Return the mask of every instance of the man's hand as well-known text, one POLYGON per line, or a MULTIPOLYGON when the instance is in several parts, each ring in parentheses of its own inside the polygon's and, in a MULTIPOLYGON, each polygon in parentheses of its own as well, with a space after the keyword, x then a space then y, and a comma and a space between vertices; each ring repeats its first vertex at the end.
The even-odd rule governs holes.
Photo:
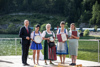
POLYGON ((29 40, 31 39, 27 36, 26 39, 29 40))

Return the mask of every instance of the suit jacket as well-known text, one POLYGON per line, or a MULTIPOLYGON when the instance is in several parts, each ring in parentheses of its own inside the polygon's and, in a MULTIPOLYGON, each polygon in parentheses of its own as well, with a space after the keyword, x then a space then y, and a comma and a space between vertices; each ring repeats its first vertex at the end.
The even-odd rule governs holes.
POLYGON ((30 45, 30 40, 27 40, 26 37, 28 36, 30 39, 31 30, 28 26, 28 29, 29 33, 27 33, 27 31, 25 27, 25 26, 21 28, 19 32, 19 37, 23 38, 21 40, 21 44, 24 45, 25 44, 30 45))

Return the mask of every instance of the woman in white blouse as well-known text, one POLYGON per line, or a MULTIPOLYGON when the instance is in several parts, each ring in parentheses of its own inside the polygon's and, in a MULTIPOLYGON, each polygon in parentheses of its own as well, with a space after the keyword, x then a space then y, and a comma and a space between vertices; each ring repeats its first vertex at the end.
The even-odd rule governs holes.
POLYGON ((57 60, 56 53, 56 46, 50 47, 48 41, 50 41, 50 37, 53 37, 55 41, 55 36, 54 32, 49 29, 51 29, 51 25, 49 24, 46 25, 46 29, 47 30, 43 31, 42 35, 44 42, 44 58, 46 66, 47 64, 46 60, 50 60, 50 64, 54 64, 52 62, 52 60, 57 60))
POLYGON ((35 55, 37 50, 37 64, 40 64, 38 63, 40 51, 42 48, 42 44, 41 43, 37 43, 34 41, 34 37, 38 35, 41 36, 41 32, 39 31, 40 25, 36 25, 35 29, 36 30, 31 33, 31 38, 32 42, 30 48, 31 49, 33 50, 33 55, 34 65, 35 63, 35 55))
MULTIPOLYGON (((61 64, 64 64, 65 62, 65 58, 68 53, 68 50, 67 41, 61 41, 63 42, 58 42, 57 46, 57 50, 56 54, 60 55, 61 64), (63 60, 62 58, 63 56, 63 60)), ((62 20, 60 24, 61 27, 62 28, 57 30, 57 34, 64 34, 64 32, 67 36, 68 38, 68 33, 67 29, 64 28, 65 24, 64 20, 63 22, 62 20)))

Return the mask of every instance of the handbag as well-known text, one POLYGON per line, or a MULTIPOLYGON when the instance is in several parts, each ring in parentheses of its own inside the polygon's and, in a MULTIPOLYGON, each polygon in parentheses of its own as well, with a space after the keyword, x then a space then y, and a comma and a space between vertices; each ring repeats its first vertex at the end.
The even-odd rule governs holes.
POLYGON ((55 44, 54 42, 53 42, 49 42, 49 46, 50 48, 56 45, 55 44))
POLYGON ((55 46, 55 43, 54 42, 50 42, 49 40, 48 44, 51 49, 53 46, 55 46))

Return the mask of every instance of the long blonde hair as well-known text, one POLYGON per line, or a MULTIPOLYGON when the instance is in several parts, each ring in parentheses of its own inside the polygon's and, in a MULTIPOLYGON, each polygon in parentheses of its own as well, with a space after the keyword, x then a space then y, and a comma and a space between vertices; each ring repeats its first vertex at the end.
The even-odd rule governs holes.
MULTIPOLYGON (((70 26, 70 31, 72 31, 71 26, 72 25, 76 26, 75 25, 75 23, 71 23, 70 26)), ((76 27, 74 27, 74 30, 76 30, 76 27)))

